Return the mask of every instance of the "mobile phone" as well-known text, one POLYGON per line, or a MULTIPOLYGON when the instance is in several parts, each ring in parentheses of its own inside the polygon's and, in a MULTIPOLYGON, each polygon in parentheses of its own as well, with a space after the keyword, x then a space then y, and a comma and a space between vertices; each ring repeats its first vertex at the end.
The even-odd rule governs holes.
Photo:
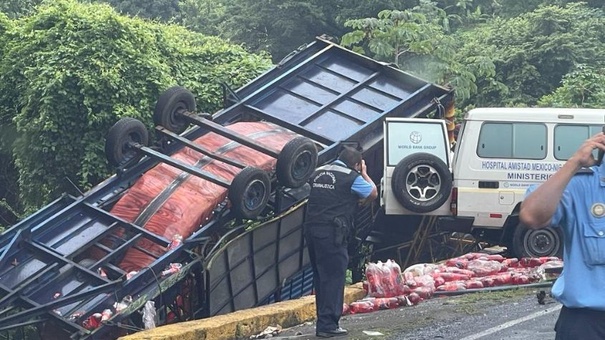
MULTIPOLYGON (((601 165, 605 152, 601 149, 599 149, 597 155, 596 165, 598 166, 601 165)), ((603 126, 602 131, 605 135, 605 126, 603 126)))

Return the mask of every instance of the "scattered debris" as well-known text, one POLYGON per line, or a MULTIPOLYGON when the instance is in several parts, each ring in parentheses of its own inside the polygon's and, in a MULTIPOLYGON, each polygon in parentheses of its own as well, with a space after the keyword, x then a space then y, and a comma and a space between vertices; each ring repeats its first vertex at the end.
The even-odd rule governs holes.
POLYGON ((180 271, 182 267, 182 264, 178 263, 170 263, 166 270, 162 271, 161 275, 164 276, 170 275, 176 273, 180 271))
POLYGON ((143 311, 142 318, 144 323, 145 329, 151 329, 156 327, 155 316, 156 318, 155 302, 153 301, 147 301, 145 304, 143 311))
POLYGON ((133 299, 129 294, 122 299, 122 301, 114 303, 113 306, 116 311, 116 313, 120 313, 125 309, 132 303, 133 299))
POLYGON ((380 332, 376 331, 368 331, 364 330, 363 333, 369 336, 384 336, 384 334, 380 332))
POLYGON ((267 327, 265 330, 260 333, 256 335, 252 335, 249 339, 260 339, 269 338, 277 335, 282 331, 282 327, 278 324, 278 325, 274 327, 272 326, 267 327))
POLYGON ((546 295, 545 291, 542 290, 537 293, 538 304, 544 305, 545 303, 545 299, 546 295))
POLYGON ((97 270, 97 272, 101 277, 106 278, 107 278, 107 274, 106 273, 103 269, 104 268, 99 267, 97 270))
POLYGON ((183 237, 179 234, 178 233, 174 235, 169 245, 168 246, 168 250, 171 250, 178 247, 178 246, 182 244, 183 240, 183 237))
POLYGON ((126 274, 126 280, 130 280, 131 279, 136 275, 138 274, 138 271, 131 271, 126 274))

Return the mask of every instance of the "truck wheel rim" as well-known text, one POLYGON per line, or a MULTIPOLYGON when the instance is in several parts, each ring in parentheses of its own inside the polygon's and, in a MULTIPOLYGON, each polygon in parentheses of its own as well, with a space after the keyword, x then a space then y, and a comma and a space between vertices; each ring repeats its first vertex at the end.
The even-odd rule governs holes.
POLYGON ((310 173, 313 162, 313 158, 311 152, 307 151, 304 151, 296 157, 291 170, 292 177, 297 180, 303 179, 310 173))
POLYGON ((244 206, 249 210, 254 210, 258 208, 262 203, 264 199, 267 189, 264 183, 260 180, 255 180, 250 182, 246 189, 243 199, 244 206))

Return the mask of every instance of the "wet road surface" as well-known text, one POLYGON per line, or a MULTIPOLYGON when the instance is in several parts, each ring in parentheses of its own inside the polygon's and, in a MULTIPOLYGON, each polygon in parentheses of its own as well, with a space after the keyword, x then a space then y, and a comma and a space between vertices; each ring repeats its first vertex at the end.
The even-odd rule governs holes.
MULTIPOLYGON (((349 331, 348 336, 338 337, 334 339, 417 340, 442 339, 453 340, 523 340, 530 339, 551 340, 555 338, 554 326, 561 305, 548 296, 545 300, 545 304, 539 304, 536 294, 540 289, 519 289, 496 292, 468 294, 444 297, 434 297, 415 306, 343 316, 341 320, 341 326, 349 331)), ((315 323, 307 323, 284 330, 272 339, 315 339, 315 323)))

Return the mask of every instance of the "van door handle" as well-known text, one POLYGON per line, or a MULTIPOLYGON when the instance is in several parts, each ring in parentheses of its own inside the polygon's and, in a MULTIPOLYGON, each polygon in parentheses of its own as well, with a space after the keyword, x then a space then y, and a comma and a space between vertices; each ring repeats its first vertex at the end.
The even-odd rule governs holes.
POLYGON ((495 189, 499 188, 499 182, 497 181, 479 181, 478 186, 480 188, 484 188, 495 189))

